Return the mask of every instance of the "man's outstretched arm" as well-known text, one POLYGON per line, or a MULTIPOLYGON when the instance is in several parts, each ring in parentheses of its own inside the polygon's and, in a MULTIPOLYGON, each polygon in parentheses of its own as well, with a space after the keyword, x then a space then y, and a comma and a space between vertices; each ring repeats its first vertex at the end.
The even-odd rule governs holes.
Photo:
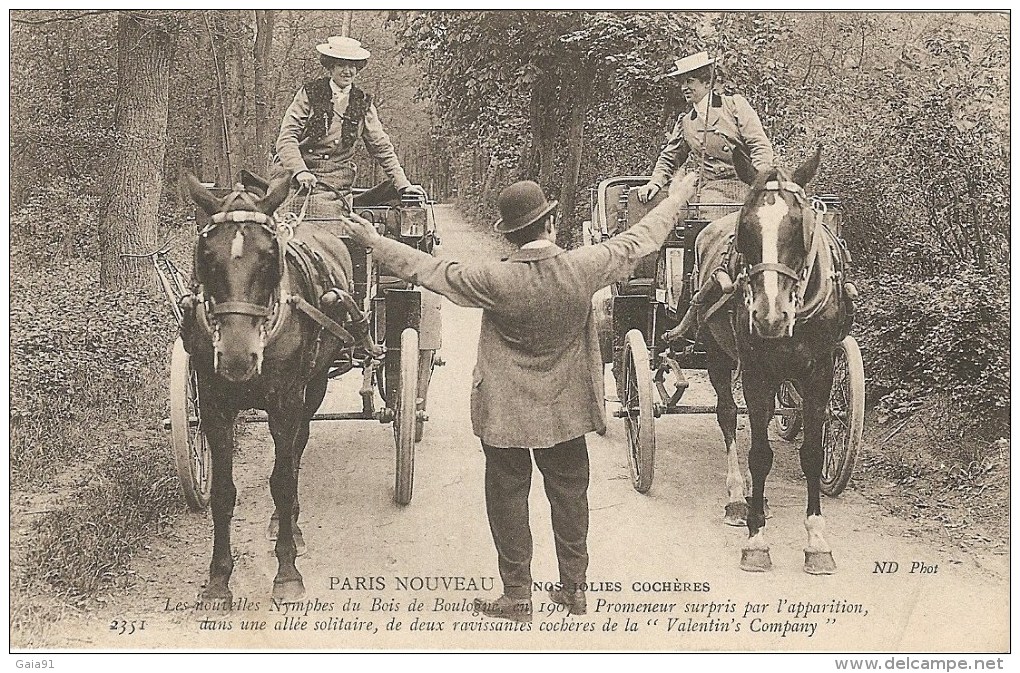
POLYGON ((371 248, 373 257, 383 263, 390 272, 402 279, 422 286, 445 296, 458 305, 479 308, 492 308, 496 302, 489 282, 489 275, 484 264, 473 264, 435 258, 431 255, 415 249, 398 241, 387 238, 379 234, 374 224, 354 213, 341 219, 347 234, 359 244, 371 248))

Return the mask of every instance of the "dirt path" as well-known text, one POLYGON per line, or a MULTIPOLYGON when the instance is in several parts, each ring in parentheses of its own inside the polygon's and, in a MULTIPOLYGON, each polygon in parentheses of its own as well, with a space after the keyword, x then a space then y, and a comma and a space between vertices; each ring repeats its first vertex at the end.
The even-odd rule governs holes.
MULTIPOLYGON (((449 363, 433 377, 426 437, 417 449, 415 496, 406 509, 392 504, 394 458, 391 427, 371 422, 314 423, 301 477, 302 515, 308 553, 299 559, 310 601, 330 605, 288 625, 306 624, 306 631, 283 631, 284 613, 270 607, 269 595, 276 564, 264 531, 272 509, 268 483, 273 454, 265 426, 254 427, 243 440, 236 466, 238 497, 233 532, 236 563, 232 583, 235 598, 260 607, 224 617, 231 630, 200 629, 201 614, 171 609, 179 602, 194 602, 204 580, 211 551, 211 521, 207 513, 190 514, 135 562, 137 584, 99 610, 54 624, 52 646, 79 648, 375 648, 594 649, 896 651, 1001 651, 1009 648, 1008 557, 967 553, 933 540, 908 536, 905 523, 856 490, 822 503, 839 572, 831 577, 808 576, 802 570, 804 492, 794 445, 776 440, 776 463, 768 493, 773 516, 768 525, 775 568, 769 574, 747 574, 737 568, 745 530, 723 526, 724 460, 720 433, 712 416, 662 418, 657 425, 657 474, 651 493, 641 496, 630 487, 621 421, 613 419, 607 437, 588 436, 592 464, 589 582, 604 583, 602 591, 590 591, 588 616, 537 615, 530 634, 483 630, 499 623, 459 611, 435 611, 437 600, 456 607, 487 592, 455 589, 415 590, 399 586, 399 578, 465 577, 500 585, 482 498, 483 455, 470 430, 468 398, 481 312, 443 303, 443 358, 449 363), (114 619, 144 621, 144 629, 123 636, 109 629, 114 619), (634 583, 664 582, 677 591, 634 591, 634 583), (345 590, 330 585, 370 577, 373 587, 345 590), (876 562, 897 561, 898 574, 875 574, 876 562), (241 630, 241 620, 266 621, 266 631, 241 630), (817 610, 806 617, 787 610, 808 603, 817 610), (396 611, 370 610, 375 600, 400 606, 396 611), (360 628, 313 631, 317 623, 360 628), (648 612, 622 603, 657 605, 661 612, 648 612), (938 571, 910 574, 914 561, 938 571), (398 632, 385 629, 392 617, 404 623, 398 632), (412 629, 416 619, 443 631, 412 629), (416 597, 425 607, 418 613, 407 608, 416 597), (479 630, 460 631, 459 623, 479 630)), ((465 260, 495 255, 493 240, 471 229, 450 207, 438 208, 444 255, 465 260)), ((547 505, 536 472, 532 495, 536 581, 554 581, 557 576, 547 505)), ((358 408, 355 376, 333 383, 324 410, 358 408)), ((692 403, 713 403, 710 384, 699 373, 691 390, 692 403)), ((746 419, 741 419, 740 446, 747 443, 746 419)))

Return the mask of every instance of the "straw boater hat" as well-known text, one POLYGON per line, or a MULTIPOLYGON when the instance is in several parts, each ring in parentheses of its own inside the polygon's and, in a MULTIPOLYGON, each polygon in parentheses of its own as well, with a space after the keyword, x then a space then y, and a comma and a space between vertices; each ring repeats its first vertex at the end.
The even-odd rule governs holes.
POLYGON ((675 68, 672 72, 666 73, 663 77, 679 76, 686 74, 715 63, 715 59, 709 57, 707 52, 702 51, 675 61, 675 68))
POLYGON ((494 225, 495 231, 499 233, 509 233, 523 229, 544 217, 558 207, 558 201, 548 201, 539 185, 532 181, 520 181, 504 189, 499 196, 498 205, 501 217, 494 225))
POLYGON ((316 46, 316 50, 321 54, 332 58, 353 61, 367 61, 370 57, 370 52, 363 47, 360 41, 346 36, 332 36, 328 38, 327 42, 316 46))

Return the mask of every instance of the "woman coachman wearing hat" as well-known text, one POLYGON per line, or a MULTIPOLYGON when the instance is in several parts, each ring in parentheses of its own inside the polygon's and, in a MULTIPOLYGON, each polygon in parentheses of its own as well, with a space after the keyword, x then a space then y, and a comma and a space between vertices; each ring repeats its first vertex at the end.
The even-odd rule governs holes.
MULTIPOLYGON (((765 133, 758 115, 743 96, 722 94, 711 89, 719 83, 714 60, 704 51, 675 61, 675 69, 664 76, 678 78, 682 93, 692 109, 679 118, 654 167, 651 180, 637 191, 639 200, 646 203, 655 196, 679 168, 683 167, 703 178, 699 188, 700 201, 707 203, 744 202, 749 188, 737 178, 733 157, 734 152, 745 152, 756 170, 760 171, 774 163, 773 147, 765 133)), ((702 214, 707 219, 712 220, 732 212, 733 208, 704 208, 702 214)))
POLYGON ((357 74, 367 64, 370 54, 359 41, 349 37, 335 36, 316 46, 321 64, 330 76, 310 81, 300 89, 285 114, 277 141, 274 167, 279 173, 290 171, 301 186, 327 198, 336 198, 344 205, 356 178, 356 165, 353 160, 355 143, 359 137, 398 191, 424 194, 420 187, 412 185, 404 173, 389 137, 384 130, 371 97, 354 84, 357 74))

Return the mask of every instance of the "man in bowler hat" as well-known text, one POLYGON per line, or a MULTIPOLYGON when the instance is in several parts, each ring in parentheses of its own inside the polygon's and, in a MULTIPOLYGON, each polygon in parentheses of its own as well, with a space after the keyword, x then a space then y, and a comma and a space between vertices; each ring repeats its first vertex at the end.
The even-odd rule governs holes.
POLYGON ((587 547, 589 462, 584 434, 605 429, 604 376, 591 300, 597 289, 627 278, 638 261, 660 247, 694 190, 692 176, 634 226, 600 244, 568 251, 555 245, 557 201, 547 201, 539 185, 530 181, 517 182, 501 192, 498 203, 501 216, 494 228, 519 248, 504 261, 461 262, 439 259, 379 235, 372 223, 353 214, 343 220, 348 233, 397 276, 442 294, 458 305, 484 309, 471 397, 471 423, 484 451, 486 508, 504 590, 497 600, 477 599, 476 608, 487 616, 532 621, 532 543, 528 503, 532 472, 532 456, 542 474, 550 507, 559 571, 559 587, 550 592, 551 601, 566 606, 571 614, 586 614, 585 584, 588 559, 587 547))

